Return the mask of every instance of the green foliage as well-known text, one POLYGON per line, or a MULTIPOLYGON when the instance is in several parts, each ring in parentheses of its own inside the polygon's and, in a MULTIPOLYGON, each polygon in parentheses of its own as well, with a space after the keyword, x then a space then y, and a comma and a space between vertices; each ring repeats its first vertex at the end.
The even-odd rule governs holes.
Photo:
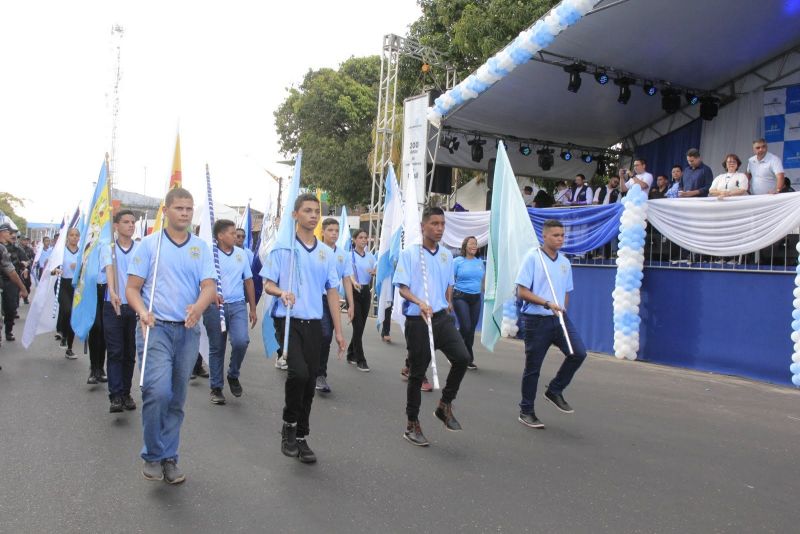
POLYGON ((11 218, 17 226, 20 232, 25 233, 27 228, 27 223, 26 219, 16 214, 15 208, 19 208, 24 207, 24 201, 21 199, 7 192, 0 192, 0 211, 11 218))

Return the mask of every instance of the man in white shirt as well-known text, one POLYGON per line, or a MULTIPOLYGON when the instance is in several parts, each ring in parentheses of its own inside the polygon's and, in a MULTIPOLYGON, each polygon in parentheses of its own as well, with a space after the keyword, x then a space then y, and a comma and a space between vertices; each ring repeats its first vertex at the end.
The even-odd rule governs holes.
POLYGON ((748 160, 747 173, 747 177, 750 182, 750 192, 755 195, 762 194, 772 194, 779 193, 784 185, 785 175, 781 159, 767 151, 767 142, 762 138, 753 142, 753 150, 755 155, 748 160))
POLYGON ((646 171, 646 160, 643 158, 636 158, 633 165, 634 171, 632 174, 630 170, 626 170, 627 180, 622 180, 620 184, 621 193, 627 193, 628 191, 634 184, 639 184, 644 193, 649 194, 649 190, 652 186, 653 182, 653 175, 646 171))
POLYGON ((525 186, 523 190, 523 199, 526 207, 532 207, 534 198, 533 188, 530 186, 525 186))

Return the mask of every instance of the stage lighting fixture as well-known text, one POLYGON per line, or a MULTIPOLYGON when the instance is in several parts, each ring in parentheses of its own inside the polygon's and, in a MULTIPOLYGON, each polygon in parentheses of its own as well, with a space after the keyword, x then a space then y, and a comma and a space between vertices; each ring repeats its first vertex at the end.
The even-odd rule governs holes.
POLYGON ((546 147, 545 147, 537 151, 538 159, 538 163, 541 169, 545 171, 549 171, 552 167, 554 163, 554 159, 553 154, 554 150, 546 147))
POLYGON ((569 161, 572 159, 572 155, 570 151, 567 149, 562 149, 561 153, 560 154, 561 159, 565 161, 569 161))
POLYGON ((601 70, 597 70, 594 75, 595 80, 601 85, 603 85, 607 84, 609 80, 609 76, 608 75, 605 71, 601 70))
POLYGON ((525 144, 520 144, 519 148, 519 152, 524 156, 529 156, 532 152, 532 150, 530 146, 525 144))
POLYGON ((569 81, 567 89, 571 92, 576 93, 578 92, 581 86, 582 81, 579 74, 586 71, 586 67, 579 63, 575 63, 568 66, 563 67, 566 72, 569 73, 569 81))
POLYGON ((592 162, 594 158, 592 154, 590 153, 582 153, 581 158, 586 164, 588 164, 592 162))
POLYGON ((630 78, 622 77, 623 78, 616 79, 614 83, 619 87, 619 95, 617 101, 623 105, 627 104, 631 97, 630 85, 635 81, 630 78))
POLYGON ((680 109, 681 104, 679 91, 671 88, 666 88, 662 90, 662 109, 669 114, 673 114, 680 109))
POLYGON ((651 82, 646 81, 643 85, 643 90, 646 95, 650 96, 654 96, 657 94, 658 90, 656 86, 651 82))
POLYGON ((687 91, 685 94, 686 102, 690 105, 696 105, 699 101, 699 97, 694 93, 687 91))
POLYGON ((480 139, 478 136, 473 139, 467 142, 471 147, 471 157, 473 162, 480 162, 483 158, 483 147, 486 143, 486 140, 480 139))
POLYGON ((452 154, 459 149, 460 143, 457 137, 453 136, 445 135, 441 137, 440 146, 448 149, 449 153, 452 154))
POLYGON ((719 99, 711 96, 705 96, 700 98, 700 117, 704 120, 709 121, 713 119, 717 116, 719 107, 719 99))

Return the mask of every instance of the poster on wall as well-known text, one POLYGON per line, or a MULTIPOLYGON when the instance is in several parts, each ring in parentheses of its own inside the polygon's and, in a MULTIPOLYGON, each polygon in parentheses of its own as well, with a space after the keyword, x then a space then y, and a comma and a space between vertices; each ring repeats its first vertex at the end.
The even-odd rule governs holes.
POLYGON ((416 176, 417 184, 417 199, 420 204, 425 202, 426 153, 428 130, 427 112, 429 98, 427 93, 404 100, 404 118, 402 164, 402 182, 401 186, 404 190, 407 177, 416 176))
POLYGON ((768 144, 768 151, 782 159, 786 177, 790 179, 795 190, 800 191, 800 84, 786 87, 764 91, 764 137, 768 144))

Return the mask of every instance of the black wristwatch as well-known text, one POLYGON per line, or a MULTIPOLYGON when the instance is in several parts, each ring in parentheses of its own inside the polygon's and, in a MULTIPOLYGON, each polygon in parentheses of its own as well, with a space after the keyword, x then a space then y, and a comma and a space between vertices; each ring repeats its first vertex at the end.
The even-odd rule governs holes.
POLYGON ((550 305, 549 301, 545 301, 545 304, 543 306, 545 309, 550 310, 550 305))

